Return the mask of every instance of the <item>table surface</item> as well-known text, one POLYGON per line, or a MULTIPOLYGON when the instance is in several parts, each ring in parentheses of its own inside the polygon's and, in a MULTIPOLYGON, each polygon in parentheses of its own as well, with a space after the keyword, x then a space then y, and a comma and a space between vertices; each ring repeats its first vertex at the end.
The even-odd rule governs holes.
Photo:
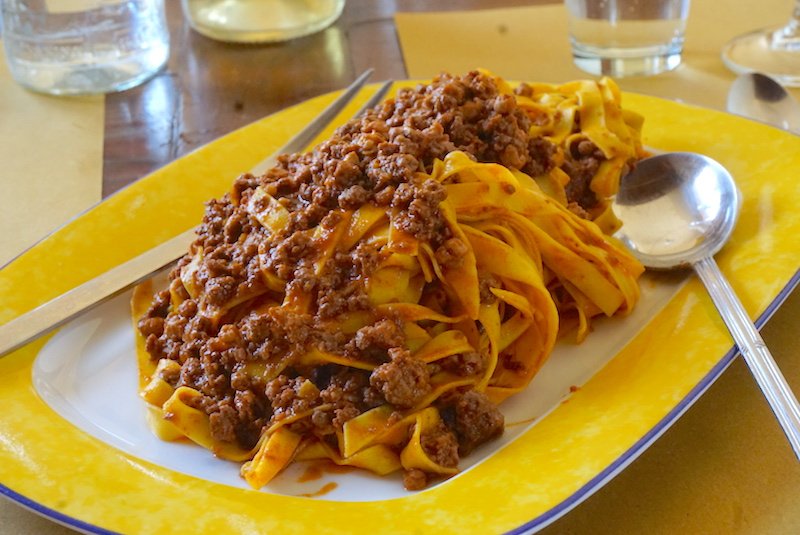
MULTIPOLYGON (((143 86, 106 97, 103 169, 103 197, 107 196, 135 180, 218 137, 276 111, 309 98, 348 85, 363 69, 375 68, 374 81, 407 76, 392 17, 396 11, 454 10, 546 4, 549 0, 447 0, 434 3, 417 0, 348 0, 342 17, 327 31, 279 45, 235 45, 213 41, 192 31, 181 14, 179 2, 166 2, 173 50, 167 68, 143 86)), ((645 521, 633 521, 627 524, 660 533, 668 525, 692 526, 691 517, 703 515, 703 501, 719 489, 709 488, 703 474, 722 467, 706 465, 711 454, 697 458, 696 452, 688 451, 685 436, 703 433, 710 452, 725 451, 728 439, 754 448, 782 438, 755 386, 740 386, 752 382, 739 359, 697 404, 635 463, 576 509, 546 529, 545 533, 577 533, 592 525, 596 533, 615 533, 622 525, 614 523, 627 514, 646 517, 659 500, 685 500, 672 508, 655 508, 659 515, 645 521), (736 412, 756 412, 765 423, 766 434, 751 438, 736 426, 736 412), (687 459, 696 463, 697 478, 671 478, 670 467, 687 459), (708 422, 701 413, 718 407, 733 408, 716 422, 708 422), (675 510, 685 510, 686 519, 671 518, 675 510), (730 392, 736 389, 740 397, 730 400, 730 392)), ((724 532, 758 532, 768 521, 749 518, 734 501, 720 524, 729 527, 724 532)), ((767 477, 778 481, 781 468, 792 462, 788 453, 770 463, 739 467, 754 472, 753 478, 767 477)), ((62 533, 70 531, 21 510, 19 515, 31 515, 26 524, 32 532, 62 533)), ((791 319, 779 315, 763 333, 768 342, 773 330, 794 328, 791 319)), ((785 501, 767 507, 771 519, 781 518, 785 521, 771 524, 787 526, 785 501)), ((748 482, 731 474, 726 492, 744 494, 748 482)), ((775 355, 780 363, 790 355, 775 355)), ((799 291, 789 299, 797 300, 799 291)))

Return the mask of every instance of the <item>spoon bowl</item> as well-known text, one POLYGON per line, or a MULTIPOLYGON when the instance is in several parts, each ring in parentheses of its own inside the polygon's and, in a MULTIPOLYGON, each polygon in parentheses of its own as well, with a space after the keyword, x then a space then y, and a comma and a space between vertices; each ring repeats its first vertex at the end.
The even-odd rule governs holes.
POLYGON ((727 110, 732 113, 774 125, 795 133, 800 133, 800 105, 787 90, 772 78, 764 74, 752 72, 741 75, 734 82, 729 91, 727 101, 727 110))
POLYGON ((693 268, 703 282, 748 366, 781 425, 796 455, 800 460, 800 406, 747 313, 712 257, 725 245, 733 230, 741 203, 738 190, 730 173, 717 162, 704 156, 690 153, 668 153, 642 160, 631 173, 622 178, 613 207, 617 216, 624 222, 617 236, 646 267, 656 269, 693 268))
POLYGON ((730 237, 736 222, 740 205, 740 196, 733 179, 729 172, 717 162, 703 155, 683 152, 658 155, 639 162, 634 171, 623 178, 613 208, 624 224, 618 237, 646 267, 657 269, 687 268, 701 259, 716 254, 730 237))

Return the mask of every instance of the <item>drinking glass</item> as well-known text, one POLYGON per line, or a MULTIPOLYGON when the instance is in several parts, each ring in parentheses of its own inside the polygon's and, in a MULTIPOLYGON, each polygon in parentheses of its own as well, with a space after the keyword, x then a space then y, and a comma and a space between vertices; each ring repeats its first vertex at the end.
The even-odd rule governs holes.
POLYGON ((191 26, 200 33, 214 39, 233 42, 278 42, 311 34, 326 28, 340 16, 346 0, 182 0, 183 10, 191 26))
POLYGON ((574 63, 581 69, 592 74, 619 77, 638 75, 653 75, 676 68, 680 64, 689 5, 689 0, 564 0, 568 13, 570 37, 574 63))
POLYGON ((66 2, 35 0, 0 0, 0 20, 6 58, 11 74, 19 84, 36 91, 60 95, 93 94, 124 90, 139 84, 150 78, 164 66, 169 54, 169 38, 165 16, 163 0, 73 0, 66 2))
POLYGON ((792 15, 788 23, 782 27, 758 30, 735 38, 725 45, 722 51, 722 58, 727 67, 739 74, 750 72, 759 72, 770 76, 785 86, 800 87, 800 0, 796 0, 792 15))

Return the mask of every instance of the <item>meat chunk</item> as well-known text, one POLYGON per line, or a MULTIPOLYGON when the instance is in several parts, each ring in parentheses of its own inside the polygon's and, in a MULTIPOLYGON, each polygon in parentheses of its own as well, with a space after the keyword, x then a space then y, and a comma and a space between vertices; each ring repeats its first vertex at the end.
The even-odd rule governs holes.
POLYGON ((236 429, 238 422, 238 418, 236 410, 228 403, 220 403, 217 411, 209 415, 210 432, 214 439, 225 442, 236 442, 236 429))
POLYGON ((561 168, 571 177, 565 188, 568 202, 574 202, 584 209, 589 209, 595 206, 599 200, 591 187, 591 182, 605 158, 604 154, 590 140, 584 140, 574 144, 561 168))
POLYGON ((462 456, 468 454, 480 445, 502 434, 504 427, 504 417, 499 410, 484 394, 471 390, 460 396, 454 404, 455 414, 455 428, 459 445, 458 451, 462 456))
POLYGON ((439 210, 439 203, 446 198, 446 191, 443 185, 432 179, 427 179, 418 184, 406 183, 400 185, 395 192, 392 202, 392 207, 397 211, 397 215, 393 218, 393 224, 400 229, 422 241, 435 242, 440 238, 439 234, 445 225, 443 218, 439 210))
POLYGON ((399 408, 411 408, 421 401, 431 390, 430 378, 429 373, 424 362, 411 356, 407 350, 395 349, 389 352, 393 360, 375 368, 370 377, 370 384, 382 393, 387 402, 399 408))
POLYGON ((404 472, 403 481, 404 486, 407 490, 412 491, 424 489, 427 486, 428 480, 426 473, 418 469, 412 469, 404 472))
POLYGON ((422 448, 432 461, 441 466, 447 467, 451 468, 457 466, 459 458, 459 445, 457 439, 449 429, 440 421, 436 426, 431 429, 427 430, 420 435, 422 448))
POLYGON ((358 330, 352 340, 348 344, 345 349, 347 355, 377 362, 384 362, 387 358, 389 349, 401 346, 405 340, 405 336, 398 322, 385 318, 358 330))
POLYGON ((269 382, 266 387, 266 396, 272 405, 273 415, 273 420, 279 420, 307 412, 319 404, 320 398, 320 392, 312 382, 302 377, 290 379, 284 375, 281 375, 269 382))
POLYGON ((469 251, 468 245, 458 238, 450 238, 443 243, 435 252, 435 256, 438 263, 443 266, 452 267, 457 267, 461 265, 465 256, 469 251))

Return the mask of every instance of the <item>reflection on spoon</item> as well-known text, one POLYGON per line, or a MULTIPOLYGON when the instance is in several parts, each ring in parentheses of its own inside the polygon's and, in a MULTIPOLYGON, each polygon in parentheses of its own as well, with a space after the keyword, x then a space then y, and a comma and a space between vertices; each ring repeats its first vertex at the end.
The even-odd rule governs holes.
POLYGON ((713 258, 729 238, 735 225, 740 205, 740 195, 730 174, 720 164, 705 156, 689 153, 667 153, 639 161, 634 171, 622 178, 613 209, 624 224, 617 236, 646 267, 656 269, 693 268, 705 285, 744 358, 782 427, 796 455, 800 458, 800 406, 755 327, 713 258))

